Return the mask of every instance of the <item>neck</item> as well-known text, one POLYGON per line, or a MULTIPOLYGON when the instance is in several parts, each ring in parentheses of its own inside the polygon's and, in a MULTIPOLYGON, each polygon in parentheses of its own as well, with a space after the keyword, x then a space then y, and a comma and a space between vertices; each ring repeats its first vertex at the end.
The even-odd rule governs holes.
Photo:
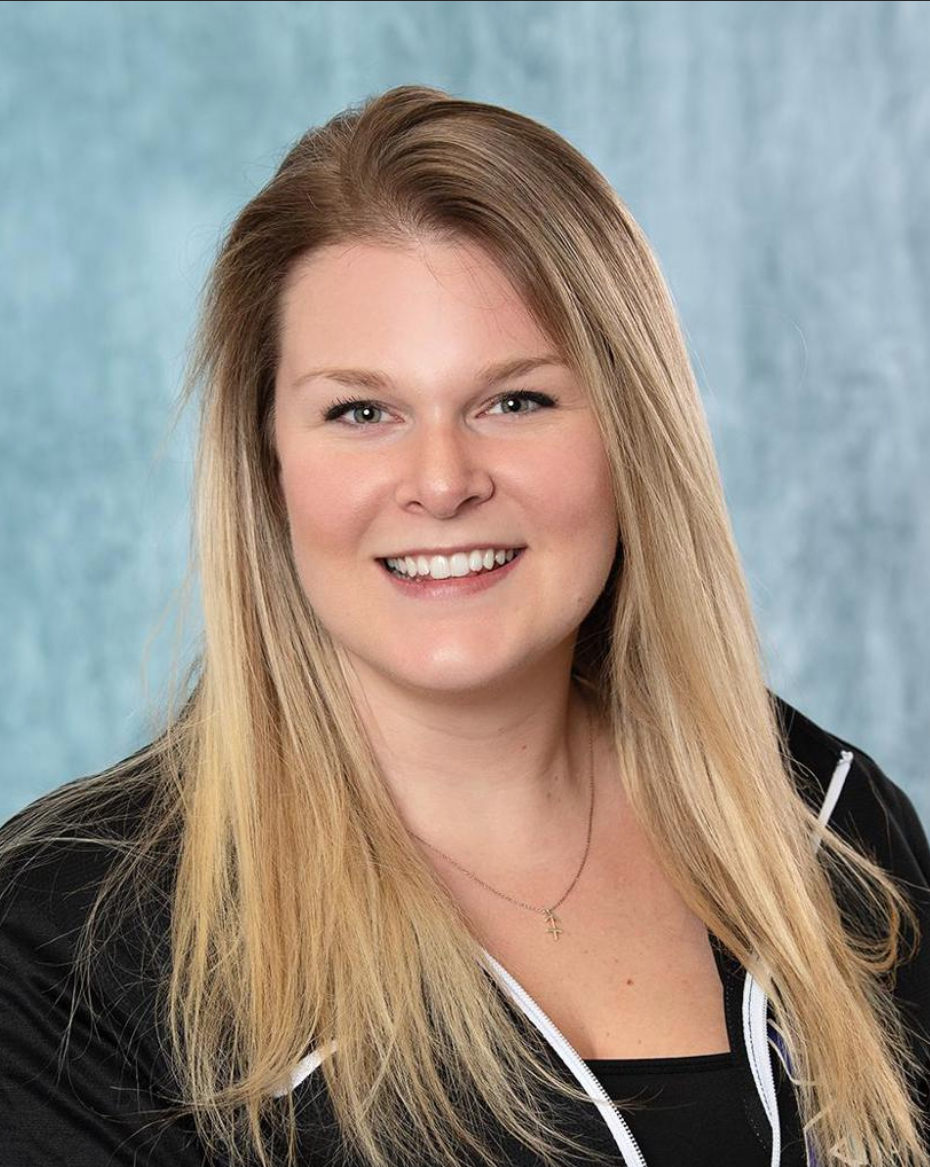
POLYGON ((490 881, 519 872, 524 879, 546 872, 559 862, 576 860, 588 818, 591 793, 589 729, 597 737, 595 714, 567 669, 561 684, 553 684, 552 676, 509 686, 506 697, 489 693, 439 700, 386 684, 383 677, 356 672, 354 694, 386 783, 407 830, 490 881))

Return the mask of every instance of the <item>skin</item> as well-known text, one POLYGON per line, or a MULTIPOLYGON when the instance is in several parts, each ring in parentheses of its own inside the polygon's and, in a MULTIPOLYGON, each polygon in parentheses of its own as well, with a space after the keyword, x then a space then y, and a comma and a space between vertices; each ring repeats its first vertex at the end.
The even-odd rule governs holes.
MULTIPOLYGON (((507 893, 534 903, 553 902, 575 874, 584 846, 589 800, 584 701, 569 675, 578 628, 605 585, 617 546, 618 525, 603 442, 582 386, 567 366, 544 367, 488 388, 477 373, 487 363, 554 352, 554 347, 493 261, 473 244, 424 242, 404 251, 367 243, 323 248, 293 270, 284 294, 274 433, 295 561, 304 592, 333 638, 392 795, 408 828, 507 893), (460 544, 528 547, 511 575, 478 595, 451 600, 414 601, 402 596, 376 559, 405 549, 460 544), (384 370, 394 388, 349 387, 323 377, 294 382, 323 365, 384 370), (500 404, 499 397, 525 388, 555 397, 557 406, 500 404), (329 422, 323 414, 339 398, 378 403, 374 412, 356 408, 329 422)), ((425 852, 449 880, 465 879, 435 854, 425 852)), ((514 906, 515 921, 530 914, 514 906)))

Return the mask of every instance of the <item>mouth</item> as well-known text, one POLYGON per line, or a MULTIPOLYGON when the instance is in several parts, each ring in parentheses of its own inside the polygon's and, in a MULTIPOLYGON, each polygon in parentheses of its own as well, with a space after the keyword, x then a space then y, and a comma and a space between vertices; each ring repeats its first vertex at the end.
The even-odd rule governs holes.
POLYGON ((442 579, 435 579, 429 575, 410 578, 390 568, 386 560, 381 558, 377 560, 388 579, 390 588, 406 601, 441 602, 465 602, 473 599, 477 602, 479 597, 506 586, 508 580, 519 567, 526 547, 513 549, 514 554, 502 564, 494 563, 491 568, 483 568, 475 572, 469 572, 464 576, 452 576, 442 579))
POLYGON ((499 564, 495 561, 490 568, 481 567, 476 571, 470 570, 463 576, 451 576, 444 578, 439 578, 428 575, 419 575, 412 577, 395 569, 389 565, 386 558, 378 558, 377 561, 390 576, 412 586, 431 584, 451 584, 464 582, 471 579, 478 579, 506 569, 520 557, 526 549, 525 547, 514 548, 514 553, 510 558, 499 564))

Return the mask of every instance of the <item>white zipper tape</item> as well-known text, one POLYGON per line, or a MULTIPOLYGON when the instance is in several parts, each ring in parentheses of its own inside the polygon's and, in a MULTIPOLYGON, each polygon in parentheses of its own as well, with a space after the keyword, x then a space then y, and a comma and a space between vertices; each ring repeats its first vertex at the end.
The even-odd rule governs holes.
MULTIPOLYGON (((772 1167, 777 1167, 780 1162, 781 1125, 778 1110, 772 1059, 776 1050, 768 1038, 768 1022, 769 1002, 767 996, 753 976, 747 971, 742 1002, 742 1013, 744 1038, 755 1085, 772 1130, 772 1167)), ((818 817, 818 823, 821 828, 828 823, 841 793, 853 759, 853 752, 843 749, 828 785, 818 817)), ((823 834, 818 834, 814 847, 815 853, 819 848, 823 834)), ((808 1165, 812 1164, 808 1145, 808 1165)))
POLYGON ((539 1005, 507 970, 483 948, 484 957, 509 995, 540 1031, 591 1098, 595 1101, 604 1120, 611 1132, 627 1167, 647 1167, 645 1158, 628 1125, 617 1107, 610 1099, 600 1082, 574 1048, 539 1005))
POLYGON ((778 1167, 781 1157, 781 1127, 767 1032, 768 998, 753 976, 747 971, 744 986, 742 1009, 744 1039, 755 1085, 770 1125, 772 1133, 771 1166, 778 1167))

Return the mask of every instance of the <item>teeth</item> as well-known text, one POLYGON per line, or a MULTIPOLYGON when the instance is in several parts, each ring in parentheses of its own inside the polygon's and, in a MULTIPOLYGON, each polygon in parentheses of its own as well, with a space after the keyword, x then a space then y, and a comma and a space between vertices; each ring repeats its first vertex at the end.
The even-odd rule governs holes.
POLYGON ((439 579, 464 576, 490 570, 512 560, 518 549, 498 550, 489 549, 485 550, 477 549, 467 553, 457 553, 449 557, 443 555, 391 558, 386 560, 389 567, 397 573, 412 578, 423 576, 439 579))

